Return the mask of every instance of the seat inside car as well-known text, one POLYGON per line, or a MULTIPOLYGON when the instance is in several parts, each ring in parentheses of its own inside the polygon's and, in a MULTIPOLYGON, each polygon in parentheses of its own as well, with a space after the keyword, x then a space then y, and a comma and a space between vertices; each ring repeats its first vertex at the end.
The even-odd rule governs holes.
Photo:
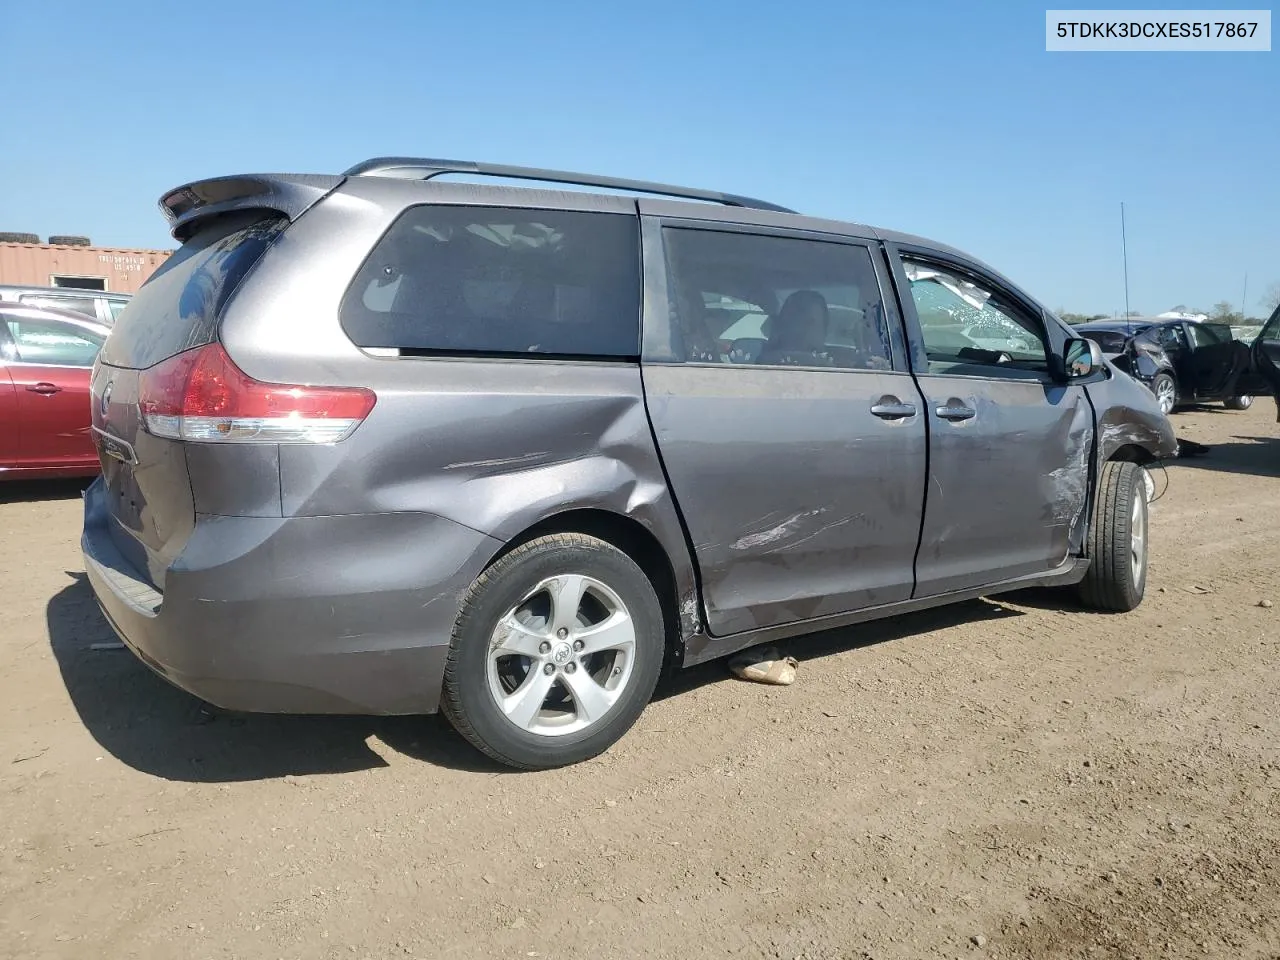
POLYGON ((771 334, 768 342, 761 351, 758 362, 764 364, 797 364, 809 366, 833 365, 831 358, 825 355, 829 313, 826 299, 815 290, 797 290, 788 296, 773 321, 771 334))

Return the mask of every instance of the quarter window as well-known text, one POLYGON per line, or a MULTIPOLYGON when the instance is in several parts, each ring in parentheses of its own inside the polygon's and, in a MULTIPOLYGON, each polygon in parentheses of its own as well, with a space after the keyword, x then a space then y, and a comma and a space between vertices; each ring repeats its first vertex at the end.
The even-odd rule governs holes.
MULTIPOLYGON (((921 261, 907 260, 904 266, 919 320, 931 371, 964 372, 954 368, 968 366, 1014 370, 1048 371, 1042 325, 995 290, 949 269, 921 261)), ((991 370, 974 370, 984 375, 990 375, 991 370)))
POLYGON ((666 228, 664 238, 673 323, 686 362, 724 364, 887 370, 892 367, 889 335, 879 288, 869 249, 859 245, 683 228, 666 228))
POLYGON ((637 217, 630 215, 486 207, 421 205, 408 209, 380 240, 356 276, 341 305, 341 323, 348 336, 362 348, 408 352, 632 358, 639 356, 640 273, 637 217))
POLYGON ((1162 348, 1168 351, 1177 352, 1187 347, 1185 336, 1180 326, 1175 325, 1156 328, 1154 338, 1162 348))

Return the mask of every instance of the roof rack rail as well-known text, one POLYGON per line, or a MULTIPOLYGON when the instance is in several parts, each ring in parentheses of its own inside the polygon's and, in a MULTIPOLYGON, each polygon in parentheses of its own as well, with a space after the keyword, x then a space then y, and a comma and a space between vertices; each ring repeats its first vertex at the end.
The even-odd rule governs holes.
POLYGON ((547 169, 468 161, 401 157, 381 157, 365 161, 345 171, 345 176, 378 176, 405 179, 426 180, 446 174, 466 174, 561 183, 621 190, 687 199, 707 201, 733 206, 787 213, 797 212, 788 208, 750 197, 652 182, 547 169))

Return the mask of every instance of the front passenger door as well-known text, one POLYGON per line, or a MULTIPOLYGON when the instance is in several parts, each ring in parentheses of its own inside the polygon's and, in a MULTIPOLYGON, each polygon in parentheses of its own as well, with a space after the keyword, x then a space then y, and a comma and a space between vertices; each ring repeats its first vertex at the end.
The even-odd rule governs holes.
POLYGON ((21 451, 21 418, 19 412, 16 390, 6 364, 16 358, 16 350, 9 335, 7 326, 0 316, 0 471, 17 466, 21 451))
POLYGON ((916 567, 916 598, 930 597, 1053 570, 1063 564, 1082 538, 1094 428, 1092 411, 1083 386, 1062 384, 1051 375, 1049 356, 1062 350, 1066 334, 1046 324, 1036 308, 970 264, 903 250, 894 272, 910 294, 903 297, 912 354, 928 420, 930 458, 924 520, 916 567))
POLYGON ((0 316, 12 338, 13 355, 6 365, 14 388, 17 412, 21 422, 17 460, 20 465, 36 468, 78 467, 97 462, 97 451, 92 439, 89 388, 91 368, 105 338, 76 324, 17 311, 0 316))

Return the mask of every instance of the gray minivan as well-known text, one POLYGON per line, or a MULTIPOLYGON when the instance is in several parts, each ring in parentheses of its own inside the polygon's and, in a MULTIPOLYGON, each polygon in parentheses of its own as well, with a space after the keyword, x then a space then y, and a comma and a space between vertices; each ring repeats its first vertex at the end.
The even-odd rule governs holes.
POLYGON ((1142 465, 1176 455, 1175 436, 1152 395, 1001 274, 952 248, 891 231, 807 217, 749 198, 645 182, 485 164, 397 158, 364 162, 341 176, 246 175, 189 183, 161 200, 181 247, 146 283, 111 332, 92 375, 92 415, 104 473, 86 493, 83 550, 89 579, 108 620, 138 658, 177 685, 222 708, 267 712, 413 714, 443 710, 463 736, 503 764, 537 769, 579 761, 604 751, 636 721, 662 673, 767 641, 1033 585, 1070 587, 1088 606, 1124 612, 1141 602, 1147 578, 1147 475, 1142 465), (541 189, 443 179, 446 173, 544 182, 541 189), (616 192, 552 189, 557 181, 616 192))

